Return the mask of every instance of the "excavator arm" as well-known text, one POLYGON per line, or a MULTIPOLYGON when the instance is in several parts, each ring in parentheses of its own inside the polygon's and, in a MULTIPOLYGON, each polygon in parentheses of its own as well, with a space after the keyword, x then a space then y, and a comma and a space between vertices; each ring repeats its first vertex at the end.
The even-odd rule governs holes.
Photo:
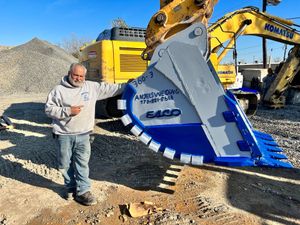
POLYGON ((150 59, 154 51, 157 46, 165 41, 172 36, 188 27, 192 24, 196 22, 200 22, 207 26, 209 18, 211 17, 214 7, 218 0, 160 0, 160 10, 152 16, 149 23, 147 27, 145 40, 146 46, 147 46, 142 55, 143 59, 150 59))
POLYGON ((284 105, 286 100, 284 95, 283 94, 284 92, 289 86, 292 82, 296 75, 299 73, 300 69, 300 45, 297 45, 290 50, 288 57, 284 63, 273 81, 270 86, 267 90, 263 98, 264 104, 270 107, 275 108, 282 108, 284 105))
POLYGON ((219 63, 228 50, 232 48, 237 38, 242 35, 249 35, 262 37, 279 42, 291 45, 300 45, 300 34, 291 26, 295 25, 292 20, 287 20, 262 12, 260 12, 258 8, 252 7, 247 7, 242 9, 234 11, 234 12, 227 14, 212 25, 207 29, 211 36, 211 48, 212 54, 218 52, 222 46, 224 49, 222 53, 218 54, 218 59, 217 63, 219 63), (225 46, 222 45, 227 42, 229 43, 225 46))
POLYGON ((292 81, 298 72, 300 61, 299 54, 300 34, 294 27, 299 26, 290 20, 286 20, 276 16, 261 12, 256 7, 247 7, 227 14, 212 25, 208 29, 211 36, 211 57, 214 67, 217 69, 221 61, 230 49, 232 49, 235 44, 237 38, 242 35, 249 35, 262 37, 282 43, 283 43, 295 46, 291 51, 288 58, 284 63, 276 78, 264 96, 263 100, 265 104, 274 107, 282 107, 285 102, 285 98, 283 94, 284 91, 292 81), (226 46, 223 45, 227 42, 226 46))
MULTIPOLYGON (((202 11, 200 16, 191 14, 179 10, 189 7, 200 6, 198 1, 178 1, 174 0, 168 3, 164 2, 162 10, 171 7, 165 12, 166 18, 161 25, 153 24, 159 13, 152 17, 148 27, 152 31, 147 31, 148 46, 146 54, 151 57, 151 61, 145 73, 128 84, 123 94, 122 99, 118 101, 118 108, 123 111, 122 122, 135 135, 154 152, 162 152, 165 157, 172 159, 176 158, 184 163, 196 165, 213 162, 219 165, 232 166, 255 166, 292 167, 291 163, 285 162, 286 156, 280 154, 281 150, 270 135, 254 130, 234 96, 229 92, 224 90, 216 73, 209 59, 210 52, 206 22, 211 12, 212 8, 202 11), (196 21, 185 23, 192 17, 203 19, 203 23, 196 21), (175 12, 182 14, 176 21, 172 20, 175 12), (153 39, 148 35, 153 34, 153 39)), ((201 1, 210 5, 216 1, 201 1)))

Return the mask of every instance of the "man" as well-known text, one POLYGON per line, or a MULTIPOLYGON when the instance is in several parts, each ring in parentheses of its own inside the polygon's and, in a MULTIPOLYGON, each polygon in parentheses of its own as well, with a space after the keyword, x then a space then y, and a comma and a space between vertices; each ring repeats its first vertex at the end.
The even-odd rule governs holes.
POLYGON ((91 185, 89 178, 89 168, 88 164, 91 152, 90 139, 90 135, 94 126, 94 122, 95 105, 96 101, 121 94, 126 84, 115 84, 99 83, 85 80, 86 69, 81 63, 75 63, 70 66, 68 75, 63 77, 60 84, 54 87, 54 89, 49 93, 45 107, 46 114, 53 119, 52 123, 53 127, 53 136, 57 139, 59 148, 58 151, 58 167, 63 176, 66 189, 66 198, 73 198, 78 202, 84 205, 95 205, 97 201, 90 191, 91 185))

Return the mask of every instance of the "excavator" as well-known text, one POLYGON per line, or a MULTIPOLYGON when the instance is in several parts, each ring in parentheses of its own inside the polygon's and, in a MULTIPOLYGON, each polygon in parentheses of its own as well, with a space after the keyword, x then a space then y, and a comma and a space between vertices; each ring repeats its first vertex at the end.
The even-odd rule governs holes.
MULTIPOLYGON (((286 97, 285 92, 291 85, 295 79, 297 75, 299 80, 300 73, 299 75, 300 67, 300 46, 298 45, 291 49, 286 60, 281 66, 281 67, 274 80, 271 84, 270 86, 263 97, 263 104, 271 108, 283 108, 286 102, 286 97)), ((297 87, 299 93, 299 86, 298 88, 297 87)))
POLYGON ((213 163, 226 166, 247 166, 292 167, 290 163, 286 161, 287 157, 281 154, 282 150, 270 135, 259 131, 255 130, 241 108, 235 96, 229 91, 225 91, 210 59, 209 38, 207 28, 207 24, 217 0, 160 0, 161 9, 151 18, 147 28, 145 40, 147 46, 143 53, 143 57, 151 60, 147 69, 143 74, 128 84, 120 100, 118 100, 118 107, 123 113, 121 120, 125 126, 145 144, 155 152, 162 152, 164 156, 170 159, 178 159, 183 163, 198 165, 205 163, 213 163))
MULTIPOLYGON (((263 97, 264 104, 270 107, 275 108, 282 107, 285 103, 285 99, 284 92, 300 70, 300 34, 292 26, 299 26, 292 21, 283 19, 266 13, 260 12, 258 8, 252 7, 247 7, 227 14, 208 28, 208 32, 211 34, 211 38, 210 42, 211 46, 211 59, 215 68, 217 69, 223 57, 227 54, 228 50, 234 48, 236 40, 240 35, 251 35, 260 36, 272 40, 294 46, 291 50, 287 59, 283 64, 272 84, 263 97), (227 42, 226 46, 222 45, 227 42), (219 52, 222 47, 221 54, 219 52)), ((245 98, 249 103, 249 110, 253 112, 256 110, 257 102, 254 95, 252 93, 240 92, 240 99, 245 98)), ((221 77, 222 84, 231 83, 230 80, 234 77, 225 76, 221 77)))
MULTIPOLYGON (((220 165, 237 166, 256 166, 293 167, 286 160, 286 156, 280 154, 281 150, 270 135, 254 130, 234 96, 230 91, 225 91, 210 59, 213 54, 210 47, 210 43, 215 35, 208 36, 207 23, 216 1, 172 0, 174 1, 161 1, 161 9, 151 19, 146 32, 146 51, 142 42, 145 38, 143 29, 133 28, 121 28, 109 30, 101 33, 97 39, 97 42, 84 47, 80 61, 88 68, 88 77, 97 81, 102 80, 113 82, 123 82, 144 72, 127 86, 122 99, 118 101, 118 107, 123 113, 121 120, 138 138, 156 152, 161 151, 167 158, 179 158, 182 162, 198 165, 203 163, 212 162, 220 165), (137 57, 143 51, 143 58, 151 60, 149 64, 137 57), (128 41, 129 36, 133 41, 128 41)), ((222 46, 223 42, 217 42, 216 46, 222 46)), ((234 41, 238 35, 233 35, 234 41)), ((111 108, 108 103, 106 108, 111 108)))
MULTIPOLYGON (((247 7, 225 15, 215 23, 208 27, 211 52, 210 57, 214 67, 217 72, 222 84, 225 89, 235 87, 231 90, 238 99, 245 112, 248 116, 252 115, 256 112, 258 104, 258 92, 247 88, 242 88, 242 82, 236 82, 238 72, 236 66, 232 65, 221 65, 221 61, 231 48, 235 50, 236 39, 242 35, 249 35, 260 36, 283 43, 297 46, 299 42, 299 34, 290 26, 295 24, 291 21, 260 12, 258 8, 252 7, 247 7), (294 38, 289 38, 271 31, 274 28, 284 30, 285 28, 289 35, 294 38), (225 42, 228 45, 224 46, 225 42)), ((130 79, 135 78, 145 71, 148 65, 147 61, 141 60, 140 55, 145 47, 144 41, 145 35, 145 29, 139 28, 123 28, 115 27, 110 30, 106 30, 100 34, 95 42, 81 48, 80 61, 84 63, 88 70, 87 75, 88 79, 98 81, 103 81, 115 83, 122 82, 126 82, 130 79)), ((97 103, 97 108, 96 113, 97 117, 101 116, 112 117, 120 116, 120 114, 116 109, 116 103, 117 97, 112 99, 106 100, 97 103)), ((293 69, 285 70, 287 66, 285 63, 280 76, 285 78, 289 75, 289 79, 283 79, 280 83, 286 87, 287 83, 291 82, 296 73, 293 69), (290 76, 288 71, 294 71, 290 76)), ((297 68, 295 63, 292 68, 297 68)))

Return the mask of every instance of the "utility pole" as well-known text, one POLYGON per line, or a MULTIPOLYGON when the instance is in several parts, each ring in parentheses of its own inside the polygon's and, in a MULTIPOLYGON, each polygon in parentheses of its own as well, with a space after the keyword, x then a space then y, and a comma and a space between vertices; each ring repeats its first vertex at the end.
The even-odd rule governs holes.
MULTIPOLYGON (((262 42, 263 58, 263 68, 267 68, 267 43, 266 38, 262 38, 262 42)), ((262 11, 262 12, 266 12, 267 8, 268 3, 269 4, 275 6, 279 4, 280 2, 281 4, 281 0, 263 0, 262 11)))
POLYGON ((286 59, 287 45, 288 44, 285 44, 284 49, 284 54, 283 61, 287 60, 286 59))
MULTIPOLYGON (((263 60, 263 68, 267 68, 267 43, 266 38, 262 38, 262 42, 263 58, 262 56, 263 60)), ((267 0, 263 0, 262 12, 266 12, 267 4, 267 0)))

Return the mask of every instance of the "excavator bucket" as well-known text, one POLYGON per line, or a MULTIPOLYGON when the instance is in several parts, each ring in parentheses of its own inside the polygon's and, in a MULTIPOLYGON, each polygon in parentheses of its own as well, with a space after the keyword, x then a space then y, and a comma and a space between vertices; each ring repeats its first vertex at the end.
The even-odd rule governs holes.
POLYGON ((209 60, 209 51, 206 27, 200 23, 195 23, 167 40, 156 48, 147 71, 141 76, 129 83, 124 92, 122 99, 118 101, 118 108, 123 111, 124 115, 121 119, 125 126, 129 126, 131 132, 151 149, 157 152, 161 151, 165 157, 172 159, 177 158, 184 163, 198 165, 205 163, 213 163, 228 166, 250 166, 293 167, 290 163, 286 161, 286 156, 280 154, 281 150, 270 135, 254 130, 234 96, 229 92, 225 92, 214 69, 209 60))

